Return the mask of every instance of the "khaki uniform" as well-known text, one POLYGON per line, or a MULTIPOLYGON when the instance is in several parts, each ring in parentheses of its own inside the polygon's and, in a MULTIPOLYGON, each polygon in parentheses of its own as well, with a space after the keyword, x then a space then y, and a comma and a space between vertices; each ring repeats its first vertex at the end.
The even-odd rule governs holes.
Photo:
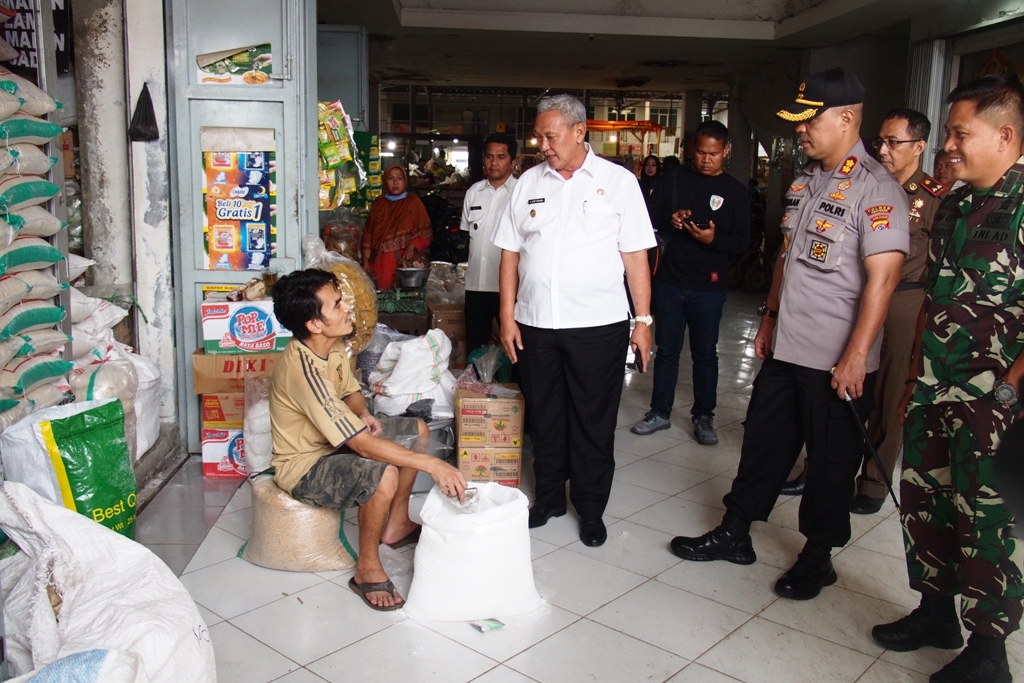
POLYGON ((868 434, 885 468, 884 474, 866 448, 858 484, 859 493, 875 498, 884 498, 887 494, 886 480, 891 482, 895 464, 903 448, 903 429, 898 420, 897 411, 909 374, 917 318, 924 300, 924 288, 928 275, 926 264, 934 217, 947 188, 927 175, 920 169, 903 185, 909 204, 910 255, 904 261, 900 282, 893 296, 884 325, 880 365, 875 387, 875 407, 868 419, 868 434))

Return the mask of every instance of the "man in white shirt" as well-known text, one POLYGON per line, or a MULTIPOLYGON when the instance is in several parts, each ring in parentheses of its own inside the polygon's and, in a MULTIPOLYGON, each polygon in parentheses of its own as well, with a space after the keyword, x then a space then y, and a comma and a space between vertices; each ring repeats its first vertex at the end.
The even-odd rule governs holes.
POLYGON ((470 237, 468 270, 466 276, 465 318, 466 322, 466 349, 468 353, 489 342, 493 320, 498 319, 500 310, 499 287, 499 270, 502 250, 493 244, 491 239, 517 181, 511 173, 517 153, 517 142, 510 136, 495 133, 484 140, 484 179, 471 186, 465 196, 462 215, 461 230, 468 232, 470 237))
POLYGON ((569 497, 581 519, 580 540, 590 547, 602 545, 608 536, 602 518, 614 475, 614 432, 621 391, 627 340, 634 348, 641 371, 646 370, 651 349, 650 274, 646 250, 657 245, 638 180, 632 173, 595 155, 586 141, 586 113, 582 103, 568 95, 556 95, 539 101, 534 131, 546 162, 527 170, 519 179, 492 241, 503 250, 500 269, 501 343, 512 361, 520 365, 521 383, 530 417, 536 487, 528 525, 534 529, 567 512, 565 482, 571 483, 569 497), (637 324, 630 338, 624 274, 635 306, 637 324))

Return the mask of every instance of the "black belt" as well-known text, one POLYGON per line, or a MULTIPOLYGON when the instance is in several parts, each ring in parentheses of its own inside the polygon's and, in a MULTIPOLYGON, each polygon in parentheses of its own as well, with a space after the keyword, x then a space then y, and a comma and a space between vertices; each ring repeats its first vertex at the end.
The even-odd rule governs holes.
POLYGON ((896 291, 906 291, 920 289, 924 288, 924 284, 916 282, 899 282, 896 287, 896 291))

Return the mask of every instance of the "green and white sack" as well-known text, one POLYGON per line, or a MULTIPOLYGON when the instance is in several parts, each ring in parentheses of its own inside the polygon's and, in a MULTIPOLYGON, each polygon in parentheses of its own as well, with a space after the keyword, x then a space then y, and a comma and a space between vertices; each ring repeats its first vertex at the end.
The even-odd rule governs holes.
POLYGON ((61 126, 27 114, 18 113, 0 121, 0 140, 5 140, 7 144, 26 143, 42 145, 46 143, 66 130, 61 126))
POLYGON ((50 199, 61 190, 58 186, 38 176, 5 176, 0 177, 0 211, 7 213, 44 203, 50 199))
POLYGON ((47 267, 64 259, 64 255, 57 249, 46 241, 37 237, 19 237, 14 240, 11 245, 4 249, 0 249, 0 275, 7 275, 24 271, 41 269, 47 267))
POLYGON ((59 106, 57 102, 44 91, 28 80, 11 72, 7 68, 0 67, 0 89, 17 96, 23 100, 19 110, 31 115, 42 116, 57 110, 59 106))
POLYGON ((66 227, 67 223, 63 222, 42 206, 36 205, 13 212, 7 213, 6 218, 12 228, 19 236, 28 236, 49 237, 66 227))
POLYGON ((19 398, 40 385, 52 382, 56 379, 67 374, 73 367, 72 363, 47 354, 20 359, 17 358, 8 363, 0 373, 0 396, 14 398, 19 398))
POLYGON ((0 341, 5 341, 17 335, 54 326, 63 320, 65 312, 63 307, 56 306, 47 301, 37 300, 29 300, 18 303, 0 317, 0 341))
POLYGON ((56 163, 59 159, 47 155, 39 146, 27 143, 16 143, 4 151, 12 157, 10 164, 4 168, 4 173, 8 175, 45 175, 56 163))

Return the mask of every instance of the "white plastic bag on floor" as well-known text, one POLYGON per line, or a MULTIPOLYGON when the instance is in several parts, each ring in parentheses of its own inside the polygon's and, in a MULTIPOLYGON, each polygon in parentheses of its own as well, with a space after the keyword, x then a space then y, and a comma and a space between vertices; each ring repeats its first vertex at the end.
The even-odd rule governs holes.
POLYGON ((479 484, 479 511, 466 515, 448 502, 436 487, 429 493, 421 512, 423 528, 415 553, 413 581, 404 611, 408 617, 419 620, 464 621, 505 617, 532 611, 543 604, 534 584, 528 523, 528 500, 520 490, 493 483, 479 484))
POLYGON ((6 683, 78 683, 82 681, 94 681, 98 683, 149 683, 140 658, 134 653, 102 649, 94 649, 68 655, 42 668, 10 680, 6 683))
POLYGON ((168 567, 149 550, 75 512, 49 502, 20 483, 6 482, 0 495, 0 528, 19 546, 30 562, 21 561, 22 575, 14 575, 7 560, 0 577, 4 590, 5 627, 9 633, 24 634, 28 650, 12 640, 9 652, 17 676, 75 652, 103 647, 137 654, 151 683, 215 683, 216 677, 214 654, 207 628, 190 595, 168 567), (55 598, 56 608, 47 593, 55 598))
POLYGON ((453 417, 456 380, 448 368, 448 362, 451 352, 451 342, 442 330, 433 329, 423 336, 408 340, 388 344, 368 380, 375 394, 374 403, 375 411, 392 416, 401 415, 411 403, 424 399, 434 399, 433 415, 439 417, 453 417))

